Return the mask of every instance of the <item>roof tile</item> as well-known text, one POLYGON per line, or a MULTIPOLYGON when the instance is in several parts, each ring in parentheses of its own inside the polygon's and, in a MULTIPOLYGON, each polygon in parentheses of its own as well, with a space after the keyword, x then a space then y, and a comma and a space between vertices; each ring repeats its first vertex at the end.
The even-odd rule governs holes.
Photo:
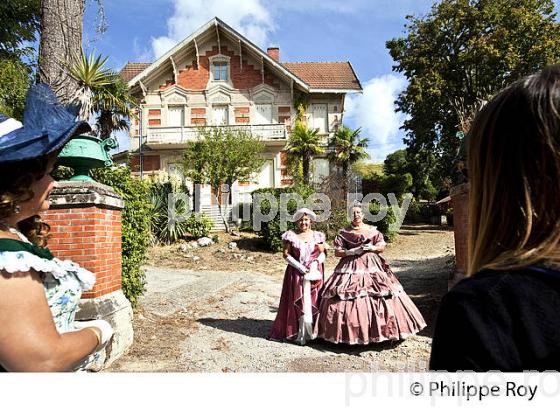
POLYGON ((350 63, 348 62, 286 62, 282 65, 306 83, 312 88, 321 89, 333 89, 362 90, 361 85, 350 63))
POLYGON ((149 66, 152 64, 150 63, 144 63, 128 62, 121 70, 119 73, 125 82, 129 81, 149 66))

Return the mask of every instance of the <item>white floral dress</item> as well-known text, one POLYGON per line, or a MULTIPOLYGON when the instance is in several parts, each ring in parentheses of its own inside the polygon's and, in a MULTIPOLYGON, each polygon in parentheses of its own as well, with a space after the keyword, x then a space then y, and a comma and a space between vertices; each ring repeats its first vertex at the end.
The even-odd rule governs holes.
MULTIPOLYGON (((69 260, 61 260, 53 256, 48 249, 39 247, 30 243, 22 234, 15 230, 10 230, 19 236, 21 240, 0 238, 0 270, 10 273, 28 271, 32 269, 38 273, 42 279, 48 304, 53 316, 54 322, 59 333, 63 333, 76 330, 75 323, 75 317, 82 291, 92 289, 96 279, 94 274, 69 260)), ((89 358, 83 365, 93 359, 89 358)))

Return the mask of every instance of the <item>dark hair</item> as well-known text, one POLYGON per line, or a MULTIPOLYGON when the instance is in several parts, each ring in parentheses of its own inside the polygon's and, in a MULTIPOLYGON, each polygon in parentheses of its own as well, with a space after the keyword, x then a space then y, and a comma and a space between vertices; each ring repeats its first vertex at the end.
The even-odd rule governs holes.
MULTIPOLYGON (((17 208, 19 204, 29 201, 33 198, 33 193, 31 189, 32 184, 43 177, 46 173, 49 162, 56 154, 49 155, 34 159, 22 161, 0 163, 0 193, 0 220, 8 218, 17 212, 17 208)), ((50 226, 42 221, 37 214, 18 223, 18 229, 33 243, 42 247, 46 246, 48 235, 50 230, 50 226)))
POLYGON ((484 268, 503 270, 517 268, 540 262, 560 263, 560 208, 557 203, 560 193, 560 66, 554 65, 520 80, 503 90, 482 109, 476 117, 469 134, 468 167, 470 185, 469 196, 469 275, 484 268))

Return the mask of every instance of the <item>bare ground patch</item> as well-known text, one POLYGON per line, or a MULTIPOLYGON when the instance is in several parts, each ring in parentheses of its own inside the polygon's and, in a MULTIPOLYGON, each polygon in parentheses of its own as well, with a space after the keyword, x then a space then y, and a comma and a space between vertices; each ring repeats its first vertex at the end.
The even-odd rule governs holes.
MULTIPOLYGON (((434 321, 441 297, 447 290, 447 279, 453 266, 453 232, 448 229, 422 225, 404 226, 395 242, 388 245, 385 255, 407 292, 424 315, 428 326, 421 334, 399 343, 391 342, 365 346, 336 345, 322 341, 314 341, 303 347, 289 343, 279 343, 265 340, 276 312, 285 265, 280 255, 263 250, 253 235, 243 233, 240 238, 221 233, 218 243, 206 248, 190 249, 186 257, 178 246, 158 247, 150 251, 150 265, 158 267, 148 269, 149 290, 134 318, 135 342, 129 353, 115 363, 109 371, 266 372, 274 371, 317 372, 422 371, 427 369, 434 321), (232 250, 227 245, 234 240, 239 246, 232 250), (199 261, 193 261, 192 256, 200 257, 199 261)), ((332 256, 327 259, 327 272, 332 272, 337 260, 332 256)))

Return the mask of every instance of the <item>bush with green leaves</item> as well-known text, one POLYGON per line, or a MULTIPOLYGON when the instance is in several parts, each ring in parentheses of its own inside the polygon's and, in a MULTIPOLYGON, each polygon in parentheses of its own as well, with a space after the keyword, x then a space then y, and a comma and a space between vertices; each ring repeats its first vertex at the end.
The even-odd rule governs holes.
POLYGON ((201 213, 192 213, 185 222, 186 227, 187 235, 188 236, 196 238, 207 237, 211 231, 213 227, 214 223, 210 217, 205 214, 201 213))
POLYGON ((170 244, 176 242, 186 236, 187 233, 184 219, 187 215, 188 207, 183 198, 179 197, 174 197, 174 203, 172 205, 173 212, 176 219, 174 223, 170 223, 169 206, 169 195, 175 195, 179 193, 189 194, 184 189, 174 186, 174 183, 168 181, 163 183, 157 182, 151 184, 150 189, 150 198, 153 208, 151 219, 151 225, 152 239, 153 243, 170 244))
POLYGON ((92 169, 92 176, 96 181, 111 187, 121 196, 125 204, 122 216, 122 286, 123 292, 134 308, 137 304, 139 296, 143 294, 145 287, 145 272, 140 268, 146 259, 146 253, 150 244, 150 222, 152 207, 149 198, 149 187, 148 183, 132 176, 129 167, 119 167, 92 169))
MULTIPOLYGON (((280 212, 277 212, 275 218, 269 222, 265 222, 261 223, 261 229, 257 233, 264 241, 267 247, 273 251, 280 251, 283 245, 281 237, 282 231, 280 225, 280 212)), ((296 186, 284 188, 267 188, 255 190, 252 194, 254 199, 256 194, 273 194, 279 204, 281 194, 289 194, 293 193, 298 194, 305 200, 314 192, 313 188, 302 184, 296 186)), ((265 199, 260 204, 261 213, 265 215, 271 211, 271 205, 269 201, 265 199)), ((291 214, 295 213, 297 206, 297 202, 292 199, 287 202, 287 211, 291 214)), ((288 220, 287 229, 295 229, 295 224, 288 220)), ((254 217, 254 212, 251 216, 254 217)))
POLYGON ((190 213, 189 209, 189 205, 186 201, 186 196, 190 194, 188 188, 182 184, 174 181, 168 181, 166 182, 154 182, 150 187, 150 199, 153 206, 153 211, 151 219, 151 224, 152 238, 154 243, 166 244, 169 245, 187 237, 191 237, 200 238, 209 234, 213 226, 213 222, 211 218, 204 214, 190 213), (170 194, 174 203, 169 204, 170 194))
POLYGON ((349 226, 350 225, 350 221, 348 217, 348 212, 346 207, 332 207, 330 216, 327 220, 320 222, 316 223, 314 230, 315 229, 324 233, 328 239, 334 239, 337 234, 339 230, 349 226))
POLYGON ((410 223, 431 223, 432 209, 431 211, 429 203, 425 202, 420 202, 414 199, 413 199, 410 204, 405 218, 405 222, 410 223))
POLYGON ((369 211, 372 215, 376 215, 381 212, 386 211, 386 216, 381 220, 374 223, 378 230, 384 235, 385 239, 389 242, 393 241, 397 234, 397 230, 391 229, 391 225, 395 223, 397 219, 391 206, 381 206, 379 202, 374 202, 369 205, 369 211))

